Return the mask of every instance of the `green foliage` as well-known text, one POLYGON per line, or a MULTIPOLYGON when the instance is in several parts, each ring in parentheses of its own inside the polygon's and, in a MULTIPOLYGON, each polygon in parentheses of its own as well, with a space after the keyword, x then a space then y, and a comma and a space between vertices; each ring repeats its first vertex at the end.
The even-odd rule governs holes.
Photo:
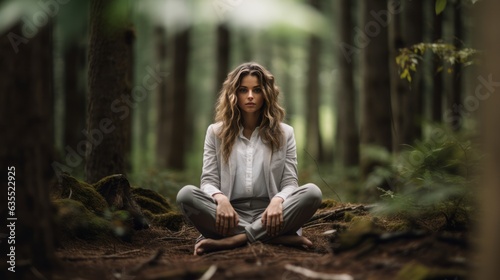
POLYGON ((420 62, 423 60, 423 56, 426 51, 431 51, 442 64, 435 70, 438 72, 442 71, 446 67, 448 73, 452 73, 454 65, 459 64, 467 66, 477 63, 476 57, 480 53, 478 50, 470 48, 457 49, 454 45, 442 43, 420 43, 409 47, 400 49, 397 57, 396 58, 396 62, 399 68, 400 78, 405 79, 410 83, 412 80, 412 72, 416 72, 420 62))
POLYGON ((447 3, 447 0, 436 0, 435 7, 435 11, 437 15, 443 12, 446 7, 447 3))
POLYGON ((444 130, 446 136, 439 139, 428 139, 417 141, 413 146, 409 146, 398 156, 394 158, 391 166, 382 170, 375 170, 370 176, 368 181, 373 183, 370 187, 376 186, 375 181, 380 186, 380 182, 385 182, 386 188, 378 188, 381 193, 381 201, 373 212, 384 215, 398 215, 413 222, 439 216, 444 217, 444 224, 429 227, 435 229, 440 227, 453 228, 458 228, 466 226, 472 209, 473 193, 470 187, 477 179, 473 172, 479 163, 479 157, 467 135, 453 132, 443 126, 435 126, 434 129, 444 130))

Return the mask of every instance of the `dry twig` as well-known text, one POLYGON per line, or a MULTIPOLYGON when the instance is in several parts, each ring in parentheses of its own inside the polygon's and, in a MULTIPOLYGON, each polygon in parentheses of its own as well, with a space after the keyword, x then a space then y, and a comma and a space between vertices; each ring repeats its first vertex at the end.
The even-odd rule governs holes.
POLYGON ((92 256, 74 257, 65 257, 64 259, 72 261, 88 260, 93 259, 101 259, 99 258, 105 259, 124 258, 128 258, 124 255, 142 251, 139 249, 135 249, 133 250, 125 251, 114 254, 108 255, 96 255, 92 256))
POLYGON ((316 272, 302 267, 296 266, 290 264, 286 264, 288 265, 285 265, 285 269, 289 270, 298 274, 300 274, 308 278, 316 279, 329 280, 353 280, 353 277, 347 274, 331 274, 316 272))

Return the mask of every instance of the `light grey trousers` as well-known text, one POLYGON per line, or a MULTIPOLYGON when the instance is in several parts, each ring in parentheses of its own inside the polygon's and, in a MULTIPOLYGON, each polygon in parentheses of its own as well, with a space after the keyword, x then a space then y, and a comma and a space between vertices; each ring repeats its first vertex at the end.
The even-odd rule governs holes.
MULTIPOLYGON (((217 233, 215 225, 216 217, 216 204, 213 198, 195 186, 187 185, 178 192, 177 199, 177 204, 184 215, 204 237, 214 239, 220 239, 224 237, 217 233)), ((315 184, 307 184, 298 188, 287 197, 283 204, 283 218, 284 222, 283 227, 279 235, 288 235, 295 234, 314 214, 321 204, 322 196, 321 190, 315 184)), ((239 218, 239 222, 230 235, 245 233, 249 242, 261 241, 264 242, 272 238, 267 235, 265 226, 262 225, 261 219, 262 215, 269 203, 269 199, 252 199, 250 200, 231 202, 232 206, 238 214, 239 218)))

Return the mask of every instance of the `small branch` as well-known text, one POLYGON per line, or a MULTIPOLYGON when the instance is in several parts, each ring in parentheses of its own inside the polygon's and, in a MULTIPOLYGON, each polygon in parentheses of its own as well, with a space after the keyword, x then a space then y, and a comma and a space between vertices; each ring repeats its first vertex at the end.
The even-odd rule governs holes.
POLYGON ((215 265, 211 265, 205 273, 198 279, 201 280, 210 280, 213 276, 217 270, 217 266, 215 265))
POLYGON ((353 280, 353 277, 347 274, 331 274, 316 272, 302 267, 296 266, 290 264, 286 264, 288 265, 285 265, 285 269, 302 275, 308 278, 314 279, 331 280, 353 280))
POLYGON ((120 252, 115 254, 107 255, 90 256, 80 257, 65 257, 66 260, 77 261, 81 260, 100 259, 106 259, 121 258, 125 255, 142 251, 139 249, 134 249, 136 250, 132 250, 120 252))
POLYGON ((330 211, 314 215, 303 227, 307 227, 313 224, 315 224, 314 222, 318 220, 321 220, 326 219, 331 217, 335 219, 337 215, 343 214, 348 211, 354 211, 356 210, 367 211, 373 207, 373 206, 369 205, 365 206, 366 205, 358 205, 354 206, 350 206, 332 210, 330 211))

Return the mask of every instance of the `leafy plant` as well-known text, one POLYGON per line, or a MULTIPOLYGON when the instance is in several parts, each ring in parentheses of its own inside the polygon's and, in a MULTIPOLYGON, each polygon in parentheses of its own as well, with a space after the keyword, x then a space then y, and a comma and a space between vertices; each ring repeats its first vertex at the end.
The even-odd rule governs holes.
POLYGON ((460 64, 467 66, 477 63, 476 58, 480 52, 476 49, 468 48, 459 49, 452 44, 440 43, 419 43, 406 48, 399 49, 399 53, 396 59, 396 64, 399 66, 400 79, 407 79, 408 83, 412 81, 412 72, 416 72, 420 62, 423 58, 425 52, 430 51, 435 55, 438 60, 443 64, 436 69, 437 72, 443 71, 445 65, 448 73, 453 72, 453 65, 460 64))
POLYGON ((479 157, 468 136, 454 132, 442 126, 438 129, 446 129, 448 136, 438 141, 434 139, 428 139, 417 141, 413 146, 409 146, 398 156, 393 159, 393 164, 383 172, 375 170, 370 177, 372 181, 385 181, 390 188, 377 188, 381 193, 381 200, 375 208, 374 212, 383 215, 398 215, 414 222, 424 221, 429 217, 441 217, 444 222, 438 226, 452 229, 466 226, 473 206, 474 193, 470 187, 477 179, 474 171, 479 163, 479 157))

